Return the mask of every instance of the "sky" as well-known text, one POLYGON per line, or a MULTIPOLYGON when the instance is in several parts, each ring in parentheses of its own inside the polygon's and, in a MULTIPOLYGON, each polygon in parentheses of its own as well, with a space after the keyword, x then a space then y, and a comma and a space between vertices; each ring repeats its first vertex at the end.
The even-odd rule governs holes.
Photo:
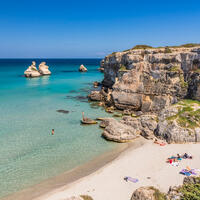
POLYGON ((180 45, 186 43, 200 43, 200 0, 150 0, 89 0, 0 0, 0 58, 102 58, 110 53, 131 48, 137 44, 145 44, 153 46, 180 45))

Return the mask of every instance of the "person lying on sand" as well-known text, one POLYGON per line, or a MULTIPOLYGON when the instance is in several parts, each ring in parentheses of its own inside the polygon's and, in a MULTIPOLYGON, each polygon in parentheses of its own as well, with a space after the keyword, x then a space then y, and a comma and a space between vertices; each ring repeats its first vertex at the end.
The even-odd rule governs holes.
POLYGON ((185 153, 182 158, 185 159, 192 159, 193 157, 189 155, 186 153, 185 153))
POLYGON ((158 141, 156 138, 154 141, 155 144, 160 144, 158 145, 162 146, 166 145, 166 143, 161 141, 158 141))

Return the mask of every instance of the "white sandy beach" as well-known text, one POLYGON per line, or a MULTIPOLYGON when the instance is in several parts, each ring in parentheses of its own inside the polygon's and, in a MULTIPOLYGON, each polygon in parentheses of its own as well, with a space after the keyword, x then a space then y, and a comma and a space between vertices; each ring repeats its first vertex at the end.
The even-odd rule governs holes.
POLYGON ((129 149, 121 154, 118 158, 92 174, 77 181, 69 185, 60 188, 38 198, 36 200, 63 200, 71 196, 77 196, 82 194, 86 194, 91 196, 95 200, 129 200, 134 190, 142 186, 154 186, 158 188, 163 192, 167 192, 170 186, 178 185, 182 184, 184 176, 179 174, 180 170, 188 166, 192 168, 200 168, 200 144, 172 144, 162 147, 158 145, 152 143, 152 141, 147 141, 147 143, 140 147, 136 149, 129 149), (178 153, 181 154, 185 153, 185 152, 194 156, 193 160, 183 160, 180 162, 178 167, 171 166, 171 165, 165 162, 167 158, 178 153), (139 179, 139 182, 135 183, 123 181, 125 176, 130 176, 139 179), (151 177, 150 179, 146 177, 151 177))

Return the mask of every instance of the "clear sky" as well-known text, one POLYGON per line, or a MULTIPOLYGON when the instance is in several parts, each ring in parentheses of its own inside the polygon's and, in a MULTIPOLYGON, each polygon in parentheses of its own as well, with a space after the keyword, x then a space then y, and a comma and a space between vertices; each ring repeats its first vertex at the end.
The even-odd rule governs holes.
POLYGON ((0 58, 84 58, 104 57, 106 54, 130 48, 137 44, 146 44, 155 46, 168 45, 177 45, 185 43, 200 43, 200 0, 106 0, 0 0, 0 58))

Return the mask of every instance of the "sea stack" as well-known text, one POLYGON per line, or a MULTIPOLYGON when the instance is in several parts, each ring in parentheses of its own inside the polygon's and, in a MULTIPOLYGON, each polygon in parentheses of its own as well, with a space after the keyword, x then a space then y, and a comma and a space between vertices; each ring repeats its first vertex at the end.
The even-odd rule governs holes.
POLYGON ((32 61, 32 65, 28 67, 28 68, 24 73, 26 77, 39 77, 41 75, 38 70, 37 70, 35 61, 32 61))
POLYGON ((46 62, 41 62, 39 66, 39 73, 42 75, 51 75, 51 73, 49 69, 49 66, 46 65, 46 62))
POLYGON ((24 73, 26 78, 27 77, 31 77, 29 78, 37 77, 45 75, 49 75, 52 73, 49 70, 49 66, 46 65, 46 62, 41 62, 39 66, 39 71, 36 67, 36 62, 34 61, 32 61, 32 65, 28 67, 28 68, 24 73))
POLYGON ((82 72, 87 72, 88 71, 86 67, 82 64, 81 66, 80 64, 79 71, 82 72))

